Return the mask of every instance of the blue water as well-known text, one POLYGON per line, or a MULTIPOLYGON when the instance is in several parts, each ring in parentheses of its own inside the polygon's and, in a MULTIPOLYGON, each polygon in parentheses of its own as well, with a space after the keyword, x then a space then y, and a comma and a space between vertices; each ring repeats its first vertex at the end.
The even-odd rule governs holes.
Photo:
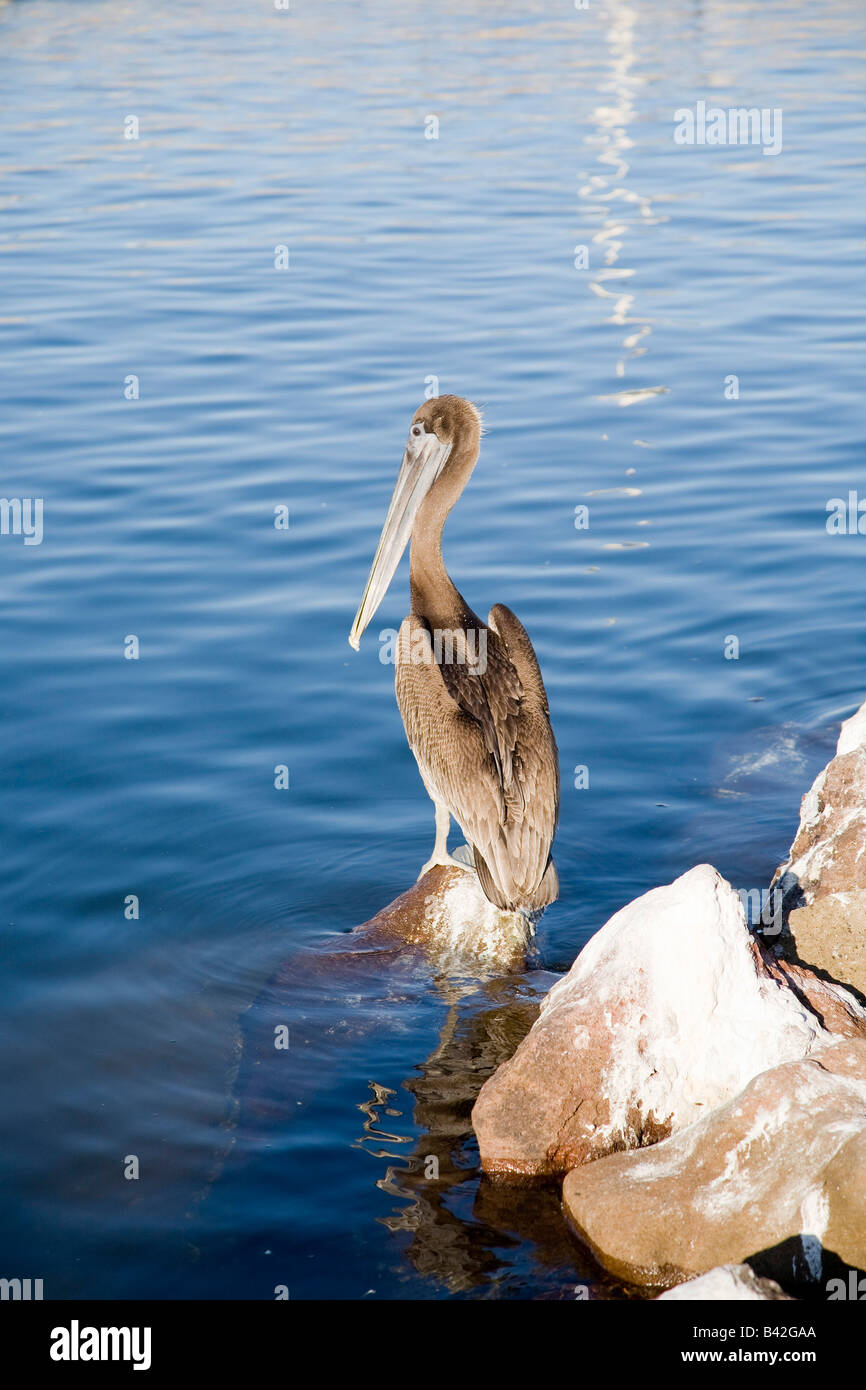
POLYGON ((43 1278, 46 1298, 79 1297, 294 1297, 572 1297, 576 1282, 619 1297, 562 1229, 556 1192, 519 1194, 480 1183, 468 1114, 480 1083, 529 1027, 537 997, 616 907, 706 859, 740 887, 763 887, 792 837, 800 798, 866 686, 863 586, 866 536, 827 533, 827 500, 866 490, 862 445, 864 15, 860 1, 714 3, 429 3, 205 4, 25 0, 0 6, 2 214, 2 496, 44 499, 43 543, 2 535, 2 999, 0 1275, 43 1278), (530 629, 546 680, 564 777, 557 859, 563 895, 542 921, 532 969, 500 979, 453 979, 404 954, 347 953, 346 933, 406 889, 432 848, 433 813, 407 748, 375 631, 399 623, 409 606, 406 561, 357 656, 346 642, 413 413, 429 378, 484 405, 488 429, 475 477, 447 526, 446 562, 476 610, 506 601, 530 629), (783 110, 783 151, 676 146, 673 111, 699 102, 783 110))

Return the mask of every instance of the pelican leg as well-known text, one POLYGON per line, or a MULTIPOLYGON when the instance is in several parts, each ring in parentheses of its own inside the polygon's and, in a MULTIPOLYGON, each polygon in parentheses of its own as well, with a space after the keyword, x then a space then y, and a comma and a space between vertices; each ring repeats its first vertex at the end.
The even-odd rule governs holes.
POLYGON ((436 837, 432 855, 423 866, 418 876, 420 878, 436 865, 449 865, 455 862, 448 854, 447 842, 450 826, 450 813, 447 807, 440 803, 434 801, 435 811, 436 837))

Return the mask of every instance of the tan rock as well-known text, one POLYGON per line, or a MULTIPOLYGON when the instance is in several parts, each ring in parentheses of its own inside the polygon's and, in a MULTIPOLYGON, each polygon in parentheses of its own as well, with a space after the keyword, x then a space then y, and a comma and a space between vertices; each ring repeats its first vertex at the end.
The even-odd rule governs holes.
POLYGON ((756 1075, 783 1062, 802 1058, 834 1041, 810 999, 847 1031, 866 1033, 866 1011, 844 989, 825 985, 808 972, 765 958, 748 929, 740 898, 712 867, 704 864, 622 908, 586 945, 570 971, 545 997, 539 1018, 515 1054, 483 1086, 472 1114, 484 1171, 507 1177, 558 1173, 606 1154, 661 1141, 734 1097, 756 1075))
POLYGON ((787 859, 777 870, 772 881, 782 889, 787 907, 807 905, 820 896, 866 889, 866 707, 865 703, 841 728, 836 755, 817 777, 802 801, 799 827, 787 859))
POLYGON ((855 989, 866 999, 866 703, 842 725, 835 756, 817 777, 802 802, 799 827, 787 860, 777 869, 772 885, 783 893, 785 932, 776 945, 778 953, 811 966, 855 989))
POLYGON ((605 1268, 621 1279, 645 1285, 672 1285, 724 1264, 741 1263, 758 1254, 779 1248, 779 1260, 789 1262, 788 1276, 808 1270, 816 1282, 823 1278, 822 1252, 827 1249, 859 1269, 866 1265, 866 1042, 859 1040, 836 1043, 812 1059, 785 1063, 754 1078, 739 1095, 698 1122, 645 1152, 616 1154, 570 1172, 563 1187, 563 1204, 569 1223, 605 1268), (793 1240, 800 1255, 796 1272, 787 1253, 793 1240))
POLYGON ((824 1173, 824 1189, 831 1208, 825 1238, 826 1248, 837 1252, 850 1264, 863 1269, 864 1232, 866 1234, 866 1131, 862 1131, 843 1145, 824 1173))
POLYGON ((799 960, 808 963, 858 990, 861 995, 866 996, 866 889, 848 892, 835 892, 815 898, 810 905, 790 912, 788 922, 793 947, 799 960))

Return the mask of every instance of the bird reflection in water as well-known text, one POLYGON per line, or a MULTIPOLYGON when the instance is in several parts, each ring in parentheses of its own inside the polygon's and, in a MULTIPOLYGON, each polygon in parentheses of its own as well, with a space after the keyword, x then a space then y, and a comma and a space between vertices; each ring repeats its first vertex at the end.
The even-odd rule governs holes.
POLYGON ((509 1295, 509 1261, 502 1253, 531 1244, 540 1282, 550 1297, 573 1297, 576 1283, 599 1285, 599 1273, 570 1238, 561 1217, 558 1186, 551 1184, 524 1185, 521 1191, 479 1177, 477 1153, 469 1115, 483 1081, 512 1054, 536 1018, 541 994, 551 981, 548 975, 535 971, 536 977, 514 977, 471 984, 437 981, 438 994, 450 1004, 435 1049, 401 1086, 414 1100, 410 1119, 413 1135, 396 1133, 397 1127, 382 1120, 399 1118, 396 1090, 371 1082, 372 1097, 357 1105, 366 1118, 356 1146, 386 1165, 375 1184, 399 1204, 378 1219, 389 1231, 408 1238, 404 1254, 417 1272, 455 1295, 486 1287, 492 1297, 509 1295))
MULTIPOLYGON (((561 1216, 557 1185, 498 1185, 480 1174, 471 1110, 484 1081, 512 1055, 538 1015, 540 1001, 556 978, 516 958, 506 973, 472 959, 462 964, 400 934, 400 925, 411 937, 413 917, 391 912, 319 949, 294 952, 243 1019, 241 1061, 235 1088, 235 1132, 230 1164, 237 1172, 264 1152, 278 1150, 287 1198, 302 1185, 310 1191, 309 1163, 320 1163, 322 1195, 336 1181, 363 1188, 363 1168, 380 1196, 367 1219, 385 1227, 397 1245, 388 1258, 448 1294, 493 1297, 521 1296, 529 1264, 536 1297, 575 1298, 575 1286, 591 1285, 594 1298, 611 1286, 569 1234, 561 1216), (274 1050, 274 1030, 288 1025, 292 1044, 286 1053, 274 1050), (388 1056, 390 1074, 371 1077, 371 1058, 377 1071, 388 1056)), ((452 872, 440 865, 426 877, 452 872)))

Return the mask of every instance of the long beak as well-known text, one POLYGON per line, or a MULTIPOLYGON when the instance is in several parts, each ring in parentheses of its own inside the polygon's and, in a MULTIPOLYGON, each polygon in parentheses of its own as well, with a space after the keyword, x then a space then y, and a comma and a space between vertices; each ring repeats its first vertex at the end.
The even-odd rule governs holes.
POLYGON ((417 513, 424 498, 447 460, 451 446, 440 441, 434 433, 425 437, 414 457, 406 449, 362 599, 349 636, 349 644, 357 651, 362 634, 380 605, 409 540, 417 513))

